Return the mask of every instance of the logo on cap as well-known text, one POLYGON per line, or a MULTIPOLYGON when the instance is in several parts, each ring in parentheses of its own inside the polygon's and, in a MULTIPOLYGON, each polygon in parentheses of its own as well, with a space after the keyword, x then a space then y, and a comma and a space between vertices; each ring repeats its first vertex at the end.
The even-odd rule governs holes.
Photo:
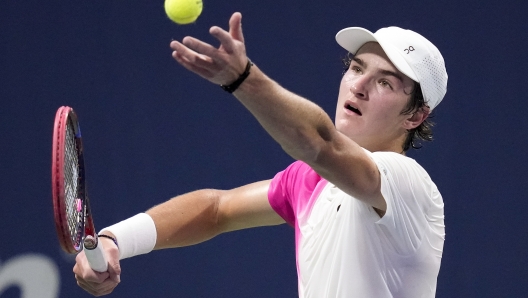
POLYGON ((407 54, 411 53, 410 52, 415 50, 413 46, 408 46, 410 47, 403 50, 407 53, 405 54, 407 54))

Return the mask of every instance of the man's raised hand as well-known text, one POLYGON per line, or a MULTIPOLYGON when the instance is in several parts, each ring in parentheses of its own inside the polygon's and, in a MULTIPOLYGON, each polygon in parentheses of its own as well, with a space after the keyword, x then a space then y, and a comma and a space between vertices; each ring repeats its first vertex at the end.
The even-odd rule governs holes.
POLYGON ((241 24, 242 15, 236 11, 231 17, 229 23, 229 32, 219 27, 215 26, 211 27, 210 34, 220 41, 220 45, 217 49, 211 45, 192 37, 185 37, 181 43, 177 41, 172 41, 170 46, 173 50, 172 57, 179 63, 187 69, 218 85, 228 85, 235 81, 243 73, 248 61, 241 24))

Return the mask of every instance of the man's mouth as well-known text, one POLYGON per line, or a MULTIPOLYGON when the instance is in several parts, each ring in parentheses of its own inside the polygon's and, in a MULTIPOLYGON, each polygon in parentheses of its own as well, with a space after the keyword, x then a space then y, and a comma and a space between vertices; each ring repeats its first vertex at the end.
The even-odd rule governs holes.
POLYGON ((354 107, 349 104, 346 104, 346 109, 347 109, 361 116, 363 114, 359 111, 360 110, 354 107))

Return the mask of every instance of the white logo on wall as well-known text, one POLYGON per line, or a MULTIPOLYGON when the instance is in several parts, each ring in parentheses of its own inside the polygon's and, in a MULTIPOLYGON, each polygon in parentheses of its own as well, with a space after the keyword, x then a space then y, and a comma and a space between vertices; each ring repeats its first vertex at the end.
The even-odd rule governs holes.
POLYGON ((37 254, 27 254, 14 257, 4 262, 0 262, 0 296, 9 288, 13 286, 20 288, 21 298, 57 298, 59 293, 60 278, 58 269, 54 262, 49 258, 45 256, 37 254))

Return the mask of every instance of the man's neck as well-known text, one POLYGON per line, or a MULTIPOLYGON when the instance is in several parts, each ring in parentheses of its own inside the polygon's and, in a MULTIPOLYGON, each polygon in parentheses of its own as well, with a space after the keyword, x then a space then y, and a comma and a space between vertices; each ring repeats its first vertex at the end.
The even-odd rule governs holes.
POLYGON ((357 142, 360 146, 366 149, 371 152, 381 152, 379 151, 388 152, 393 152, 405 155, 405 151, 403 149, 403 144, 405 140, 406 136, 405 134, 401 137, 393 140, 389 142, 377 141, 379 142, 357 142))

